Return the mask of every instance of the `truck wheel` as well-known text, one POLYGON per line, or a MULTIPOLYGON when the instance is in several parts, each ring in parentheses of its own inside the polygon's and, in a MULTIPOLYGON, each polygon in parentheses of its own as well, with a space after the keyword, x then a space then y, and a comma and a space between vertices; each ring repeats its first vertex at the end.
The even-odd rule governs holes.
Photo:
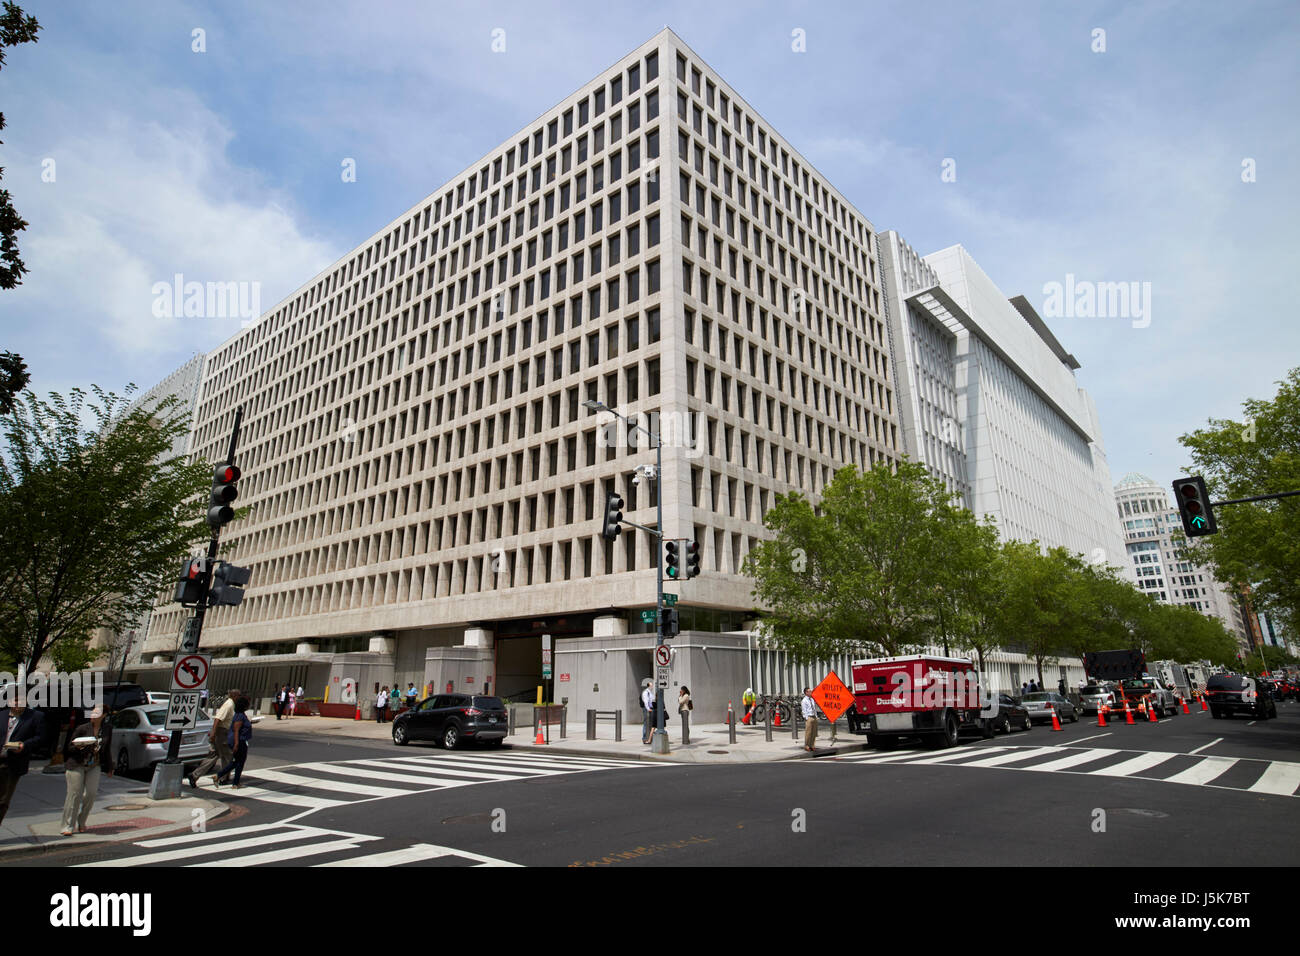
POLYGON ((993 739, 995 732, 995 728, 992 719, 986 719, 981 721, 981 736, 985 739, 993 739))
POLYGON ((958 721, 955 714, 950 710, 945 712, 943 730, 940 740, 940 746, 945 747, 953 747, 958 743, 959 727, 958 721))

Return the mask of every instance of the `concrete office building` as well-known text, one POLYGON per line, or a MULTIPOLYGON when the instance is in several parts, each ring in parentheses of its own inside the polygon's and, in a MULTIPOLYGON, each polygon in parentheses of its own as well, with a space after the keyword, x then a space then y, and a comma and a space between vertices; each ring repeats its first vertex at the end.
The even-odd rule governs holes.
POLYGON ((1040 541, 1044 547, 1063 546, 1090 559, 1127 569, 1099 422, 1093 400, 1074 378, 1078 365, 1023 296, 1008 299, 959 244, 923 257, 892 230, 879 236, 904 450, 945 482, 978 515, 992 514, 1003 537, 1040 541))
MULTIPOLYGON (((541 635, 555 638, 555 698, 570 697, 571 707, 634 708, 639 679, 649 676, 653 629, 639 614, 655 602, 657 546, 648 534, 629 528, 612 544, 598 533, 607 491, 623 494, 627 519, 651 526, 661 493, 666 534, 701 544, 704 573, 678 585, 682 626, 673 676, 714 712, 748 680, 746 617, 754 599, 741 567, 777 494, 797 489, 815 495, 841 466, 898 460, 899 430, 875 234, 872 224, 671 31, 666 29, 438 188, 210 354, 199 398, 193 451, 210 462, 224 457, 236 409, 243 407, 240 503, 252 511, 223 532, 222 557, 254 570, 245 602, 209 613, 202 641, 246 688, 288 679, 317 694, 355 676, 366 696, 374 682, 524 695, 541 682, 541 635), (664 468, 654 481, 630 479, 656 459, 644 438, 583 407, 592 398, 661 429, 664 468)), ((164 601, 152 619, 146 652, 169 660, 186 611, 164 601)))
POLYGON ((1126 551, 1139 589, 1163 603, 1189 606, 1207 615, 1219 618, 1243 645, 1248 641, 1248 631, 1239 598, 1215 579, 1209 567, 1181 560, 1174 547, 1172 534, 1183 530, 1178 510, 1171 508, 1167 489, 1144 475, 1130 472, 1115 487, 1116 510, 1125 535, 1126 551))

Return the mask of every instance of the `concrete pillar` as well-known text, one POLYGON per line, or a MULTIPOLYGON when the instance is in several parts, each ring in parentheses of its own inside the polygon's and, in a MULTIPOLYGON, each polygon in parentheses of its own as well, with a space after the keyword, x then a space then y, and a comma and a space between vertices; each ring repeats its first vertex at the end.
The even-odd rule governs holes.
POLYGON ((368 651, 371 653, 378 653, 391 655, 395 653, 395 638, 380 636, 376 635, 369 639, 368 651))
POLYGON ((598 616, 593 622, 593 638, 605 637, 626 636, 628 632, 628 623, 625 616, 617 615, 598 616))
POLYGON ((297 644, 295 653, 301 655, 318 653, 318 646, 310 643, 302 642, 297 644))
POLYGON ((462 647, 490 648, 493 646, 494 638, 494 631, 484 628, 472 628, 466 628, 462 647))
POLYGON ((249 658, 257 656, 257 652, 253 649, 248 647, 242 647, 238 649, 237 656, 239 658, 249 658))

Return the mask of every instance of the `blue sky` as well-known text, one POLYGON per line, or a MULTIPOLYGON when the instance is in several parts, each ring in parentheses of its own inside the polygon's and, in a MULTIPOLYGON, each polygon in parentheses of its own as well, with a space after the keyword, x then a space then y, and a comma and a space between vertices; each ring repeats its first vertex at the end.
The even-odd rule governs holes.
POLYGON ((38 44, 11 49, 0 77, 5 184, 30 226, 20 239, 29 274, 20 290, 0 293, 0 348, 23 354, 38 392, 88 385, 150 387, 197 351, 211 349, 239 329, 239 320, 156 318, 151 286, 178 273, 202 281, 258 281, 265 310, 665 25, 673 28, 880 229, 896 229, 922 254, 961 242, 1008 295, 1023 294, 1042 312, 1049 282, 1151 282, 1151 323, 1143 328, 1124 318, 1048 318, 1049 326, 1083 365, 1077 377, 1096 399, 1114 481, 1137 469, 1166 484, 1188 460, 1176 438, 1211 417, 1236 417, 1244 398, 1272 396, 1275 382, 1300 361, 1296 251, 1300 172, 1300 6, 1284 3, 526 3, 24 3, 44 27, 38 44), (356 159, 357 182, 342 182, 343 159, 356 159), (794 30, 805 31, 806 53, 791 50, 794 30), (496 28, 505 30, 505 52, 490 49, 496 28), (203 29, 206 52, 192 51, 194 29, 203 29), (1241 181, 1246 160, 1253 161, 1256 182, 1241 181), (956 180, 940 178, 947 159, 955 162, 956 180), (1096 29, 1105 30, 1105 52, 1094 52, 1096 29))

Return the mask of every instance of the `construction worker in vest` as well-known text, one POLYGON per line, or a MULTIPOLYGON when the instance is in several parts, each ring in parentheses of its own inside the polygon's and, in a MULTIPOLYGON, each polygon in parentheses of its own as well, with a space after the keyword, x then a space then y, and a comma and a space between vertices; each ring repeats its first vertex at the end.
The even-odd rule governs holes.
POLYGON ((752 688, 747 688, 742 697, 742 702, 745 708, 742 722, 747 725, 751 723, 752 718, 751 713, 756 704, 757 698, 752 688))

